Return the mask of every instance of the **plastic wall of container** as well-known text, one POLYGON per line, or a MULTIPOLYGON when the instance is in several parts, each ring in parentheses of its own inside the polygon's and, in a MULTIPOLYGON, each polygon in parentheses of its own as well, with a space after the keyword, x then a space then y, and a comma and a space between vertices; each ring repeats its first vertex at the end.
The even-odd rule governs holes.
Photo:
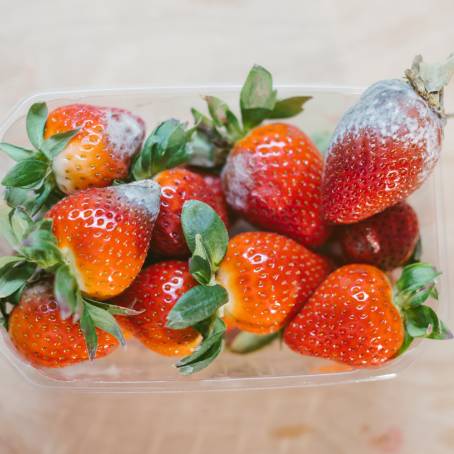
MULTIPOLYGON (((181 377, 173 366, 174 359, 165 358, 147 350, 135 341, 129 341, 127 346, 103 359, 60 369, 36 369, 23 361, 16 353, 3 329, 0 338, 0 351, 27 380, 39 386, 107 392, 169 392, 193 390, 249 389, 285 387, 315 386, 386 379, 391 378, 413 361, 419 350, 417 341, 406 354, 388 363, 384 367, 371 369, 353 369, 324 360, 301 356, 276 343, 258 352, 247 355, 236 355, 226 351, 207 369, 193 376, 181 377)), ((189 87, 163 87, 73 91, 36 94, 17 105, 0 127, 0 140, 26 146, 25 115, 31 104, 40 101, 46 101, 50 109, 66 104, 78 102, 126 108, 143 117, 149 132, 161 121, 173 117, 191 122, 190 107, 206 110, 201 96, 207 94, 223 97, 232 107, 237 105, 239 86, 194 86, 189 87)), ((419 216, 424 252, 423 258, 443 271, 439 284, 440 298, 436 308, 442 318, 448 318, 449 283, 445 227, 442 205, 442 182, 441 173, 438 168, 426 184, 409 199, 419 216)), ((277 86, 280 96, 309 95, 313 97, 307 104, 303 113, 290 121, 315 138, 329 135, 342 115, 357 99, 362 90, 358 88, 331 86, 277 86)), ((5 156, 0 167, 0 177, 4 175, 13 164, 5 156)), ((8 254, 8 246, 0 241, 0 253, 8 254)))

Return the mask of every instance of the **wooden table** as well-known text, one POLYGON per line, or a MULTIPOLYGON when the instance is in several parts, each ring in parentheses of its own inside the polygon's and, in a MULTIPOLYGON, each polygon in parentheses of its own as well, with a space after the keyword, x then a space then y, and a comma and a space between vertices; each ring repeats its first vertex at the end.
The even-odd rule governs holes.
MULTIPOLYGON (((206 0, 176 1, 83 1, 77 2, 0 0, 0 118, 19 100, 36 91, 59 88, 167 84, 240 82, 252 63, 260 63, 271 69, 277 82, 341 83, 353 85, 366 85, 381 78, 398 77, 415 53, 420 52, 432 60, 441 59, 454 49, 453 0, 425 2, 397 1, 367 2, 363 0, 323 1, 206 0)), ((32 388, 4 360, 0 360, 0 454, 157 453, 270 453, 363 454, 368 453, 441 454, 454 452, 454 343, 425 343, 420 360, 393 381, 308 389, 197 394, 137 395, 83 394, 32 388)), ((444 167, 446 176, 454 170, 454 128, 447 127, 444 167)), ((447 205, 454 183, 446 188, 447 232, 454 232, 454 207, 447 205)), ((454 82, 447 103, 454 111, 454 82)), ((449 240, 449 254, 454 258, 454 242, 449 240)))

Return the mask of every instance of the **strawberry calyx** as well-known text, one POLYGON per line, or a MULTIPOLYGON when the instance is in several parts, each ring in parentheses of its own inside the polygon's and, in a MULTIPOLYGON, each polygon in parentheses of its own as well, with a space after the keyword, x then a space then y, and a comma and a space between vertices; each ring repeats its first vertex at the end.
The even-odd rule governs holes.
POLYGON ((446 118, 443 101, 444 88, 448 84, 454 73, 454 55, 450 55, 445 62, 441 63, 431 64, 424 62, 421 55, 417 55, 414 59, 411 67, 405 71, 405 77, 414 89, 429 105, 441 118, 446 118))
POLYGON ((236 334, 233 338, 227 345, 228 350, 233 353, 240 354, 246 354, 250 353, 255 352, 264 348, 272 343, 277 339, 282 340, 283 331, 282 329, 276 332, 268 334, 258 334, 242 331, 236 334))
POLYGON ((252 129, 268 119, 286 119, 297 115, 303 111, 303 106, 312 97, 308 96, 299 96, 278 100, 277 91, 273 87, 273 82, 271 73, 261 66, 255 64, 250 71, 240 93, 240 102, 241 122, 225 102, 215 96, 204 96, 209 112, 209 117, 195 109, 191 110, 195 123, 195 131, 188 145, 191 151, 190 164, 202 167, 217 167, 223 164, 230 150, 236 142, 245 136, 252 129))
POLYGON ((145 142, 142 149, 136 156, 131 167, 131 180, 139 180, 151 178, 163 170, 169 169, 188 162, 190 155, 190 149, 187 145, 189 139, 194 131, 193 129, 186 130, 185 125, 176 119, 169 119, 159 124, 148 137, 145 142))
POLYGON ((436 268, 431 265, 426 263, 419 262, 408 265, 404 267, 401 274, 394 287, 394 302, 400 311, 403 320, 405 331, 404 341, 397 355, 402 354, 410 345, 415 338, 423 338, 443 340, 452 338, 453 334, 439 318, 434 310, 429 306, 425 304, 430 298, 436 300, 438 299, 438 293, 436 285, 436 280, 441 273, 436 268))
POLYGON ((0 229, 4 237, 17 254, 0 258, 0 311, 2 315, 3 326, 7 327, 8 319, 11 308, 18 304, 22 293, 25 288, 45 275, 54 276, 54 293, 59 306, 62 320, 72 316, 74 323, 79 323, 85 338, 89 359, 95 359, 98 342, 96 327, 115 336, 121 344, 125 345, 125 340, 117 322, 112 315, 136 315, 137 311, 94 300, 83 295, 73 271, 72 265, 58 246, 57 240, 52 231, 52 220, 45 219, 35 222, 24 209, 19 207, 11 209, 4 208, 0 213, 0 229))
POLYGON ((191 326, 198 330, 203 338, 202 342, 192 354, 178 361, 176 366, 181 374, 188 375, 206 368, 222 351, 224 342, 225 324, 219 316, 219 311, 228 300, 228 294, 225 288, 215 282, 215 274, 227 251, 228 237, 227 229, 219 216, 210 206, 200 201, 190 200, 183 205, 181 220, 186 242, 192 254, 189 263, 189 270, 192 275, 199 285, 192 288, 180 298, 167 316, 166 327, 173 329, 183 329, 191 326))
POLYGON ((6 202, 13 208, 22 207, 33 216, 51 206, 57 200, 61 199, 64 194, 58 189, 52 167, 52 160, 66 148, 69 143, 79 131, 78 129, 56 134, 45 140, 44 135, 45 127, 48 115, 48 109, 46 103, 34 103, 28 111, 26 121, 26 129, 29 140, 33 148, 25 148, 6 143, 0 143, 0 149, 17 163, 2 180, 1 184, 7 188, 6 195, 6 202))

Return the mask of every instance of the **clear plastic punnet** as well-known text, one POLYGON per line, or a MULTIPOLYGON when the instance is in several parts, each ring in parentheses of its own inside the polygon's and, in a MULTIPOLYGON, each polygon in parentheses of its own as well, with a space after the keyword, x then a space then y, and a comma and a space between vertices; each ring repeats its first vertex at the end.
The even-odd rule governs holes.
MULTIPOLYGON (((127 346, 102 359, 60 369, 36 369, 21 359, 10 342, 6 331, 2 329, 0 348, 3 355, 25 379, 38 386, 106 392, 162 392, 267 388, 313 386, 387 379, 394 377, 418 356, 418 341, 403 355, 379 368, 354 369, 324 360, 298 355, 277 341, 256 353, 240 355, 225 350, 217 360, 206 369, 189 377, 181 376, 173 365, 176 359, 164 357, 150 351, 134 340, 129 340, 127 346)), ((70 103, 80 102, 128 109, 145 119, 148 133, 162 121, 173 117, 191 122, 190 108, 195 107, 202 111, 206 111, 202 95, 210 94, 221 97, 232 106, 236 106, 240 86, 192 86, 188 87, 159 87, 132 89, 105 89, 40 93, 26 99, 16 106, 0 127, 0 141, 26 146, 28 141, 25 132, 25 117, 28 109, 34 102, 45 101, 50 109, 70 103)), ((418 214, 423 245, 423 258, 443 272, 439 282, 439 301, 434 304, 441 319, 448 319, 449 281, 444 215, 442 203, 442 175, 439 165, 432 176, 409 200, 418 214)), ((303 113, 289 120, 314 138, 330 135, 342 115, 358 98, 363 89, 339 86, 277 85, 281 97, 308 95, 313 97, 306 105, 303 113)), ((5 175, 14 162, 4 156, 0 170, 0 176, 5 175)), ((1 255, 9 253, 7 243, 0 239, 1 255)))

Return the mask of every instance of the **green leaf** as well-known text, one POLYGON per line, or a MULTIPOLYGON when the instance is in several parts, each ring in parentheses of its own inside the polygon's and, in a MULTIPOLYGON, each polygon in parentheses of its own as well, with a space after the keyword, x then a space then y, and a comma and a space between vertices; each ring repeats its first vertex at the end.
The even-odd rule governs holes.
POLYGON ((178 367, 180 374, 185 376, 193 374, 202 370, 208 367, 219 355, 222 351, 223 347, 223 343, 222 339, 216 343, 197 361, 191 363, 187 365, 178 367))
POLYGON ((0 269, 4 267, 6 265, 10 263, 16 263, 22 261, 23 261, 23 257, 17 256, 2 256, 4 257, 0 257, 0 269))
POLYGON ((163 170, 175 167, 188 161, 188 153, 186 147, 188 136, 182 123, 174 119, 170 119, 160 124, 150 135, 145 142, 143 148, 134 161, 132 168, 132 175, 135 180, 150 178, 163 170))
POLYGON ((10 219, 11 209, 8 207, 0 207, 0 231, 3 236, 13 249, 17 249, 20 245, 17 237, 14 232, 12 228, 10 219))
POLYGON ((28 137, 31 143, 36 149, 40 149, 42 145, 43 141, 44 131, 48 113, 48 111, 46 103, 34 103, 30 108, 27 115, 26 122, 26 126, 28 137))
POLYGON ((215 126, 224 127, 231 141, 233 142, 240 138, 243 134, 242 129, 238 120, 234 113, 233 113, 225 102, 218 98, 213 96, 206 96, 205 100, 207 103, 208 109, 212 118, 213 122, 215 126))
POLYGON ((36 269, 36 265, 24 262, 15 263, 14 262, 4 265, 0 270, 0 298, 4 298, 9 296, 14 293, 28 281, 34 273, 36 269))
POLYGON ((212 272, 211 269, 210 264, 208 260, 197 255, 191 258, 189 262, 189 270, 192 275, 197 282, 203 285, 208 285, 211 281, 212 272))
POLYGON ((223 222, 214 210, 208 205, 202 202, 194 200, 184 202, 181 216, 182 226, 186 241, 191 252, 194 252, 196 245, 195 238, 198 233, 201 236, 204 247, 206 251, 214 272, 224 257, 227 250, 228 239, 228 232, 223 222))
POLYGON ((97 336, 95 323, 90 314, 89 309, 87 304, 83 304, 79 323, 84 336, 87 348, 88 355, 90 360, 95 359, 96 355, 97 348, 98 342, 98 336, 97 336))
POLYGON ((273 88, 271 74, 263 67, 255 65, 250 71, 240 93, 240 104, 243 124, 246 129, 250 129, 256 126, 270 116, 275 107, 276 103, 277 92, 273 88))
POLYGON ((441 273, 436 270, 432 265, 425 263, 420 262, 411 264, 404 267, 400 277, 396 283, 396 288, 401 292, 410 293, 414 292, 423 287, 434 283, 435 280, 441 273))
POLYGON ((224 322, 221 319, 217 318, 214 324, 212 333, 206 338, 204 340, 191 355, 180 360, 175 364, 182 375, 189 375, 205 368, 214 361, 215 358, 219 355, 222 350, 223 344, 223 336, 226 330, 224 322))
POLYGON ((12 210, 10 214, 10 223, 13 230, 19 242, 23 240, 29 232, 33 225, 33 221, 31 218, 22 208, 19 207, 12 210))
POLYGON ((434 310, 428 306, 417 306, 406 309, 405 313, 405 324, 406 330, 410 336, 414 338, 419 337, 424 337, 432 339, 449 339, 453 337, 452 333, 447 328, 439 319, 434 310))
POLYGON ((110 312, 104 309, 86 302, 85 301, 85 306, 94 322, 95 326, 104 331, 112 335, 119 341, 121 345, 125 345, 126 342, 117 321, 110 312))
POLYGON ((292 117, 297 115, 302 112, 304 108, 304 104, 312 98, 311 96, 296 96, 277 101, 275 105, 268 118, 275 119, 283 119, 292 117))
POLYGON ((181 297, 179 299, 168 315, 166 326, 173 329, 180 329, 188 327, 207 318, 228 301, 228 293, 221 285, 207 286, 200 285, 192 288, 181 297))
POLYGON ((90 304, 98 307, 108 312, 113 315, 133 316, 138 315, 144 312, 144 310, 140 310, 140 311, 130 308, 95 300, 84 296, 82 299, 90 304))
POLYGON ((212 331, 218 317, 216 312, 214 312, 211 316, 193 325, 194 328, 202 335, 204 339, 207 338, 212 331))
POLYGON ((52 159, 64 150, 72 139, 77 135, 80 129, 76 129, 54 135, 47 139, 42 145, 41 149, 48 159, 52 159))
POLYGON ((38 263, 40 267, 47 269, 53 267, 58 264, 63 262, 61 252, 57 245, 57 241, 52 231, 52 221, 48 219, 43 219, 36 224, 34 228, 27 237, 24 242, 25 246, 21 248, 22 254, 27 257, 28 260, 38 263))
POLYGON ((395 357, 397 357, 401 355, 406 351, 408 350, 414 339, 413 337, 409 335, 409 334, 405 329, 404 338, 402 345, 395 355, 395 357))
POLYGON ((5 186, 13 187, 30 188, 35 186, 42 181, 48 169, 48 163, 38 159, 31 158, 18 162, 4 178, 1 183, 5 186))
POLYGON ((273 334, 259 335, 255 334, 246 332, 241 332, 237 334, 232 342, 229 346, 229 350, 235 353, 244 354, 253 352, 261 349, 271 343, 280 336, 280 332, 272 333, 273 334))
POLYGON ((189 271, 198 282, 203 285, 207 285, 211 283, 212 279, 212 271, 207 251, 206 251, 200 234, 196 234, 195 239, 196 246, 192 257, 189 262, 189 271))
POLYGON ((21 161, 29 158, 32 157, 34 152, 31 150, 16 146, 11 144, 5 143, 0 143, 0 150, 7 154, 10 158, 16 161, 21 161))
POLYGON ((19 207, 20 206, 25 208, 23 209, 28 209, 30 202, 34 200, 37 194, 33 191, 28 189, 9 187, 5 188, 5 199, 8 205, 13 208, 19 207))
POLYGON ((81 299, 80 291, 76 280, 67 265, 61 265, 57 270, 55 274, 54 287, 54 293, 57 301, 60 307, 61 316, 64 320, 78 311, 81 299))

